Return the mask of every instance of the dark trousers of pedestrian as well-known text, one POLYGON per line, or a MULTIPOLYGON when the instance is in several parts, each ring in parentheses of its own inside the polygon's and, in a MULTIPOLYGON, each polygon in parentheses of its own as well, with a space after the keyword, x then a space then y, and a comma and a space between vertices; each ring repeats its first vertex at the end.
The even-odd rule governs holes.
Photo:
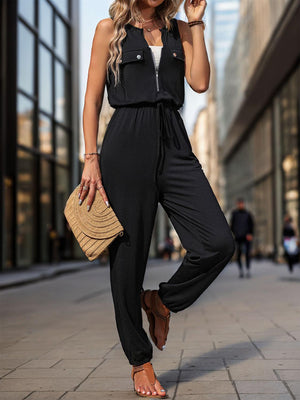
POLYGON ((288 266, 290 272, 293 272, 294 268, 294 264, 296 264, 299 260, 299 254, 295 255, 288 254, 285 250, 284 254, 284 258, 286 259, 288 266))
POLYGON ((158 203, 162 205, 177 232, 186 253, 176 272, 165 282, 158 282, 159 296, 173 314, 185 309, 195 302, 198 298, 220 273, 230 260, 235 250, 233 235, 211 187, 198 160, 192 151, 188 136, 179 112, 171 107, 165 107, 162 115, 159 105, 154 105, 136 107, 126 106, 117 108, 112 117, 106 131, 100 155, 100 166, 103 184, 111 205, 125 229, 124 235, 114 240, 109 246, 110 264, 110 279, 115 312, 116 323, 122 347, 131 365, 140 365, 151 360, 153 353, 153 347, 142 325, 142 312, 140 298, 158 203))
POLYGON ((246 240, 248 239, 240 239, 236 240, 237 257, 237 261, 240 272, 243 272, 242 255, 244 252, 245 256, 246 268, 249 272, 250 268, 250 264, 251 258, 250 254, 251 248, 251 243, 253 242, 246 240))

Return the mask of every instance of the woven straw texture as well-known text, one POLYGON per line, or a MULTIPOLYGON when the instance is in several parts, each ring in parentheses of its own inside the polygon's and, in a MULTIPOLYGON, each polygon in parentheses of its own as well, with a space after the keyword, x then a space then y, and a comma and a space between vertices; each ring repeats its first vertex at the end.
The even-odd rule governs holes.
POLYGON ((80 206, 79 203, 78 195, 80 185, 78 185, 70 195, 65 205, 64 214, 77 241, 85 254, 90 261, 96 259, 117 236, 122 236, 124 229, 117 217, 111 206, 107 207, 101 195, 97 189, 94 200, 89 212, 87 211, 86 202, 87 197, 80 206))

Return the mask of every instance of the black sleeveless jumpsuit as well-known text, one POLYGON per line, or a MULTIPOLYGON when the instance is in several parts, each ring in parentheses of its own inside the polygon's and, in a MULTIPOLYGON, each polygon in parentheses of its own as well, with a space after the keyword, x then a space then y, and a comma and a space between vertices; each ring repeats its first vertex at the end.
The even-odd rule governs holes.
POLYGON ((175 313, 191 305, 212 282, 231 259, 235 246, 229 226, 198 160, 194 154, 182 119, 178 110, 183 105, 184 93, 185 58, 176 19, 173 18, 170 32, 166 27, 160 28, 163 46, 159 68, 156 75, 150 47, 144 37, 143 30, 130 24, 125 25, 127 35, 122 42, 122 61, 120 65, 120 82, 115 88, 113 73, 109 70, 109 78, 106 82, 109 102, 115 109, 104 136, 100 157, 100 167, 103 185, 111 205, 125 229, 124 234, 109 245, 111 287, 117 327, 122 347, 131 365, 140 365, 152 359, 152 345, 143 327, 140 298, 158 201, 162 205, 178 234, 186 253, 178 269, 168 281, 159 283, 159 295, 166 306, 175 313))

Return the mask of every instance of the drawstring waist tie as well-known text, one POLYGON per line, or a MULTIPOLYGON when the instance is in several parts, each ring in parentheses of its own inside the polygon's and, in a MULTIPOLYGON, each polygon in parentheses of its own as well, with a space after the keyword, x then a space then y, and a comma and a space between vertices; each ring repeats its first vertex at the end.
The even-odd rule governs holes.
POLYGON ((165 156, 165 146, 169 148, 172 141, 177 149, 181 148, 179 140, 177 136, 177 130, 169 123, 172 122, 168 118, 168 109, 171 109, 177 112, 177 108, 170 103, 163 101, 159 101, 156 103, 156 107, 158 115, 159 139, 159 155, 160 155, 158 167, 158 174, 159 176, 162 172, 165 156))

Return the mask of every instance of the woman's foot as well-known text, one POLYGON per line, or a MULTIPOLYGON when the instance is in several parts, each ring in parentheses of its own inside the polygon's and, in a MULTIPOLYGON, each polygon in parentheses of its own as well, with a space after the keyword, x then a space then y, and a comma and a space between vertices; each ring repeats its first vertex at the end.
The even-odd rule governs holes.
POLYGON ((134 388, 137 393, 138 394, 146 397, 149 396, 161 398, 167 398, 166 392, 158 380, 152 366, 152 362, 148 362, 144 364, 139 366, 132 366, 132 378, 134 382, 134 388))
POLYGON ((157 290, 147 290, 142 292, 141 297, 142 295, 141 302, 143 307, 147 314, 150 325, 149 329, 152 339, 157 347, 161 350, 163 350, 165 346, 167 339, 167 335, 169 330, 170 310, 164 305, 159 296, 157 290))

